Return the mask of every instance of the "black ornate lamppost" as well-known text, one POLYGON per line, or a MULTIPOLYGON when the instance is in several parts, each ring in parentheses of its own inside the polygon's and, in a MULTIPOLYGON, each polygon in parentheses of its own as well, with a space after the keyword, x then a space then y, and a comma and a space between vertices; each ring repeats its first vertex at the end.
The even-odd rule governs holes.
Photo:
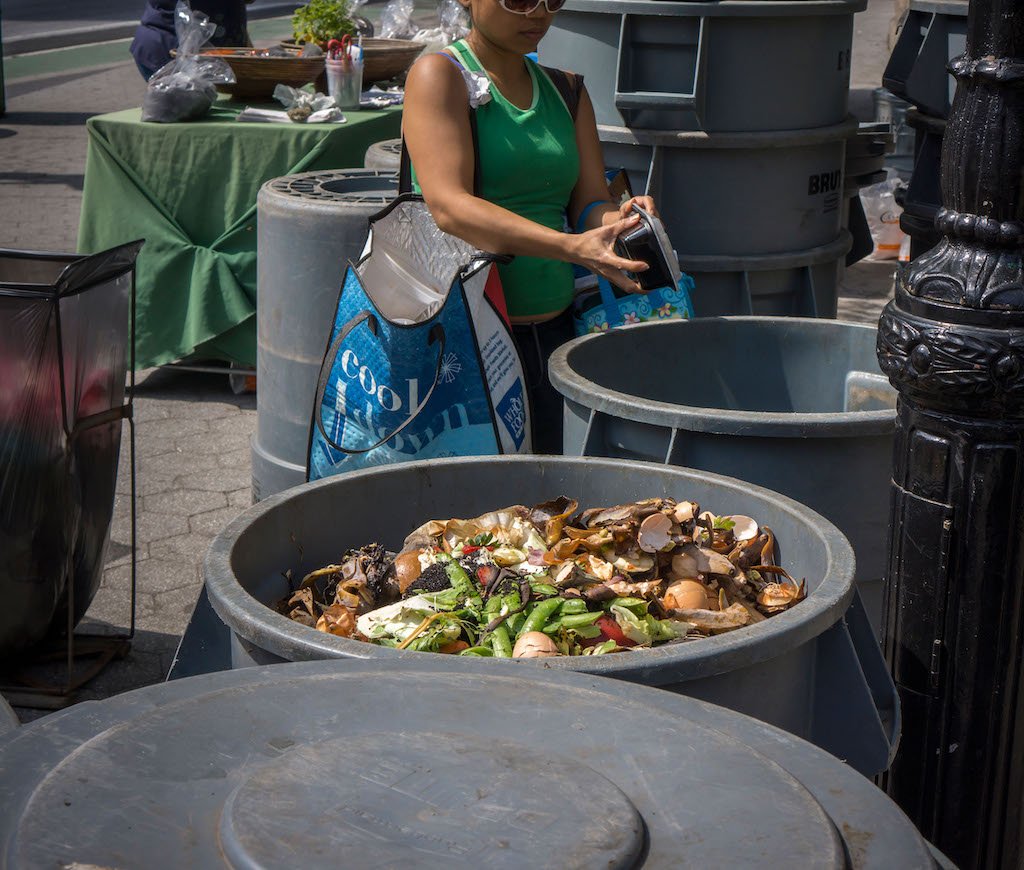
POLYGON ((1024 0, 970 0, 966 53, 949 64, 958 84, 941 151, 943 205, 935 220, 943 240, 898 273, 896 296, 881 315, 878 338, 878 360, 899 393, 883 647, 900 692, 904 721, 901 749, 884 785, 922 832, 963 869, 1024 867, 1024 454, 1024 0))

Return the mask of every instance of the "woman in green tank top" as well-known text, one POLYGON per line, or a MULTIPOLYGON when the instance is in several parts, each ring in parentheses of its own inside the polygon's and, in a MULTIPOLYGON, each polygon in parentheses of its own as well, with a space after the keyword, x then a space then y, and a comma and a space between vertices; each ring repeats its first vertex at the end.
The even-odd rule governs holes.
POLYGON ((621 205, 613 202, 608 189, 593 108, 585 89, 581 90, 575 120, 557 88, 540 67, 523 55, 536 49, 564 0, 460 0, 473 19, 470 34, 441 53, 425 56, 415 63, 407 77, 403 129, 416 182, 440 228, 488 252, 515 255, 510 265, 499 267, 508 309, 530 383, 536 452, 561 452, 561 399, 547 380, 546 361, 553 347, 572 337, 573 264, 579 264, 628 292, 642 292, 623 270, 637 272, 647 269, 646 263, 621 259, 612 248, 616 237, 637 222, 630 205, 634 201, 651 212, 655 207, 650 197, 637 197, 621 205), (476 111, 480 163, 479 196, 474 194, 474 158, 469 111, 476 111), (581 231, 573 235, 562 231, 564 213, 581 231))

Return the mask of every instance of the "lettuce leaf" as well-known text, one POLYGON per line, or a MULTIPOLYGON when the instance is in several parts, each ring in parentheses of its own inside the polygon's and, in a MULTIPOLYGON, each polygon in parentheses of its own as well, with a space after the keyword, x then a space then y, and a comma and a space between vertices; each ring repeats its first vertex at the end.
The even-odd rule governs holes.
POLYGON ((624 635, 639 645, 648 646, 658 641, 668 640, 686 636, 694 626, 688 623, 670 619, 658 619, 648 614, 639 616, 626 607, 612 603, 610 610, 624 635))

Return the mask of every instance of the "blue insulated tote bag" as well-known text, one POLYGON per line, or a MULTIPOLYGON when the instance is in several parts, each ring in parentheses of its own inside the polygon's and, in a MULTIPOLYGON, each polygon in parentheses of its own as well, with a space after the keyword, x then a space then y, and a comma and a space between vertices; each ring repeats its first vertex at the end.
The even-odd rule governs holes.
POLYGON ((530 452, 530 415, 522 368, 510 329, 496 264, 501 258, 479 252, 465 242, 438 229, 420 196, 404 194, 372 219, 366 246, 358 262, 347 267, 330 339, 318 380, 308 452, 307 479, 315 480, 354 469, 411 460, 451 456, 530 452))

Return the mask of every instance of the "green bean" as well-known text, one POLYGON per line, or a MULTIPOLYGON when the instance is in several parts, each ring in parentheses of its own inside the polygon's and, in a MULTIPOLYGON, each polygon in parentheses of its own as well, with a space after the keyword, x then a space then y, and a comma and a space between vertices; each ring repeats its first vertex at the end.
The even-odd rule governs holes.
POLYGON ((464 595, 479 604, 481 600, 477 584, 473 582, 467 573, 453 557, 447 554, 439 553, 436 558, 439 563, 443 564, 450 580, 452 587, 456 589, 459 595, 464 595))
POLYGON ((592 624, 604 615, 602 612, 593 612, 564 614, 564 608, 559 621, 565 628, 573 628, 592 624))
POLYGON ((503 624, 493 630, 490 636, 495 657, 510 657, 512 653, 512 646, 506 626, 503 624))
POLYGON ((484 646, 475 646, 461 651, 456 654, 462 656, 485 657, 493 657, 494 653, 491 648, 484 646))
POLYGON ((557 588, 552 585, 536 581, 530 581, 531 588, 534 593, 540 595, 558 595, 559 591, 557 588))
POLYGON ((564 615, 560 613, 556 619, 547 623, 542 629, 544 633, 549 634, 556 633, 563 628, 576 631, 591 625, 604 615, 600 610, 599 612, 576 614, 570 614, 564 615))
POLYGON ((560 598, 552 598, 541 602, 533 609, 523 626, 519 636, 529 632, 539 630, 553 617, 555 613, 561 606, 564 601, 560 598))
POLYGON ((569 598, 564 600, 560 610, 560 614, 581 614, 587 612, 587 606, 586 602, 578 598, 569 598))

